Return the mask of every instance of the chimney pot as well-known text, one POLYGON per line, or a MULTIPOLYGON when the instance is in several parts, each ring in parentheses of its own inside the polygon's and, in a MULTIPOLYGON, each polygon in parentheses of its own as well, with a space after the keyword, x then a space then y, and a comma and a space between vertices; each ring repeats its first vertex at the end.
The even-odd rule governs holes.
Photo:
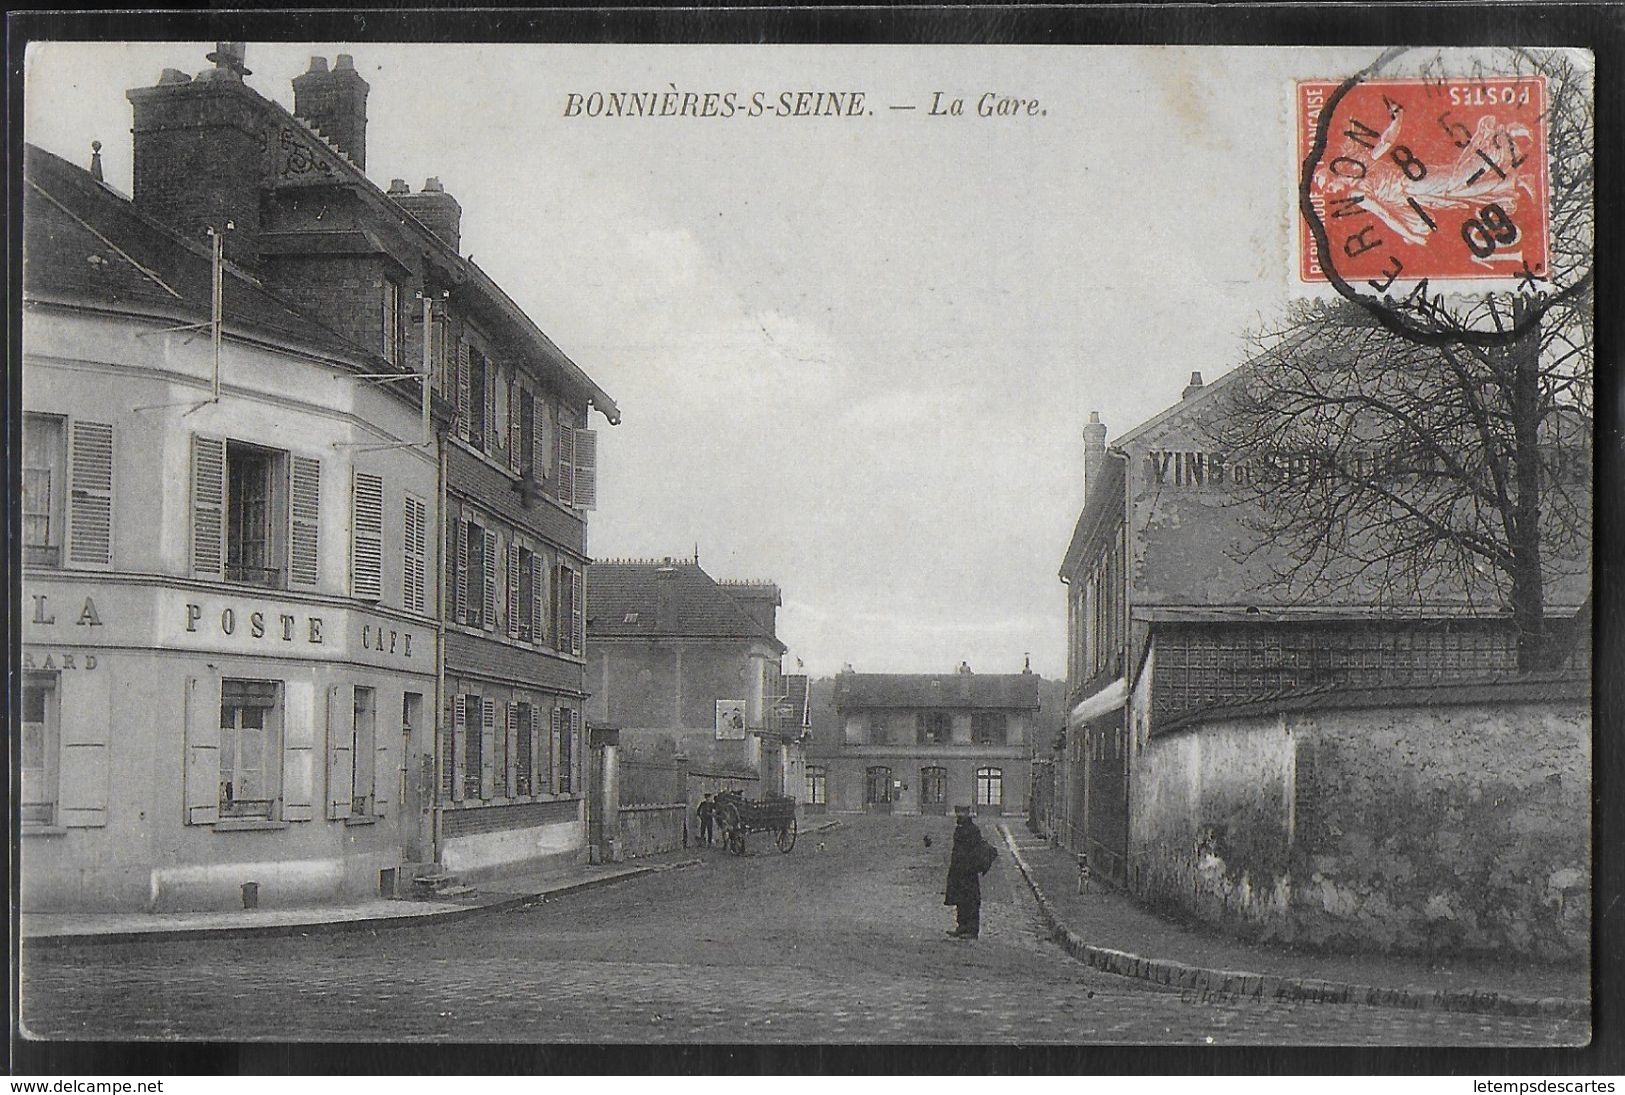
POLYGON ((328 62, 326 58, 321 56, 311 56, 307 73, 326 73, 328 70, 328 62))
POLYGON ((352 55, 342 53, 337 55, 335 62, 335 71, 340 71, 349 70, 354 71, 355 67, 352 55))
POLYGON ((431 193, 444 193, 444 188, 438 177, 428 177, 422 187, 422 192, 431 193))
POLYGON ((1189 384, 1182 390, 1182 398, 1188 398, 1192 395, 1201 390, 1204 386, 1202 375, 1199 371, 1192 371, 1189 384))
POLYGON ((328 140, 364 172, 366 165, 366 105, 370 87, 355 69, 351 57, 340 54, 333 70, 329 72, 324 58, 312 58, 311 69, 293 79, 294 113, 328 140))
POLYGON ((391 195, 403 195, 411 193, 405 179, 395 178, 391 180, 387 193, 391 195))
POLYGON ((1097 411, 1091 411, 1088 424, 1083 427, 1084 447, 1084 485, 1086 494, 1093 489, 1105 461, 1107 429, 1101 422, 1097 411))

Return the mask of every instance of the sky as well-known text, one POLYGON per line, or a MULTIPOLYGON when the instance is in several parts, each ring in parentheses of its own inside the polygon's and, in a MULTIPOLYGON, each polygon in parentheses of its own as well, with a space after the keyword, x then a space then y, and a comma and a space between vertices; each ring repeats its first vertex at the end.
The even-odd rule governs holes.
MULTIPOLYGON (((248 43, 249 86, 292 109, 291 81, 314 57, 350 53, 370 86, 366 163, 373 182, 440 180, 462 205, 462 246, 621 407, 622 425, 600 427, 600 502, 588 528, 594 558, 692 556, 715 578, 774 579, 783 590, 779 626, 790 671, 943 672, 966 660, 976 671, 1064 674, 1065 594, 1056 574, 1083 499, 1081 427, 1094 410, 1116 437, 1175 402, 1193 370, 1212 380, 1243 360, 1250 330, 1275 318, 1301 288, 1293 282, 1294 80, 1343 77, 1373 60, 1378 50, 1257 47, 450 45, 248 43), (770 112, 784 92, 863 92, 858 117, 569 117, 570 96, 614 92, 762 93, 770 112), (988 93, 1039 103, 1032 115, 977 117, 977 100, 988 93)), ((153 85, 164 67, 199 72, 213 43, 33 43, 27 56, 25 139, 83 165, 100 139, 107 182, 130 191, 129 88, 153 85)))

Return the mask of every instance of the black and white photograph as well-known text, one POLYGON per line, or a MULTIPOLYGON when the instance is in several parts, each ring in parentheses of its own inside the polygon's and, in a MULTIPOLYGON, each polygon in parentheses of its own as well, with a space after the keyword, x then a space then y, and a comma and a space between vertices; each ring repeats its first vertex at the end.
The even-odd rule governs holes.
POLYGON ((1581 44, 1258 44, 749 41, 313 36, 260 19, 214 41, 153 29, 120 41, 36 33, 23 54, 13 545, 20 576, 12 677, 16 1028, 27 1041, 695 1046, 1584 1047, 1593 1039, 1593 582, 1597 56, 1581 44))

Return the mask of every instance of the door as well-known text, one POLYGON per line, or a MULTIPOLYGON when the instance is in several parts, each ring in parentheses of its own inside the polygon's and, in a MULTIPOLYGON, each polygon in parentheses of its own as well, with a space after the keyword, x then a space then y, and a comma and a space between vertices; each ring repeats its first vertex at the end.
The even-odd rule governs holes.
POLYGON ((890 767, 876 766, 867 769, 866 778, 865 806, 866 812, 873 813, 888 814, 892 813, 893 791, 892 773, 890 767))
POLYGON ((432 857, 428 847, 430 839, 430 824, 429 809, 434 786, 433 750, 428 749, 423 734, 423 693, 403 692, 401 721, 402 747, 399 777, 400 833, 403 861, 415 863, 431 861, 432 857))
POLYGON ((920 769, 920 809, 922 814, 945 815, 947 806, 946 781, 946 768, 933 766, 920 769))

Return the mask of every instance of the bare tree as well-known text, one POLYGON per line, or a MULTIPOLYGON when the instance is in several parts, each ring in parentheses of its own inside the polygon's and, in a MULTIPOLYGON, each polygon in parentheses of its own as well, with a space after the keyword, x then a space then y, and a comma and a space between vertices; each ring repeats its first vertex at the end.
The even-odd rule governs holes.
POLYGON ((1454 602, 1509 614, 1517 630, 1520 668, 1542 668, 1548 661, 1547 591, 1554 580, 1588 574, 1592 483, 1592 102, 1588 75, 1563 54, 1539 56, 1519 52, 1513 63, 1548 79, 1547 133, 1551 155, 1551 267, 1546 278, 1506 291, 1451 303, 1422 291, 1388 306, 1405 321, 1347 302, 1296 305, 1279 324, 1256 335, 1257 355, 1228 386, 1224 411, 1209 428, 1210 440, 1249 464, 1232 495, 1245 509, 1258 545, 1243 554, 1256 565, 1267 556, 1268 584, 1300 601, 1359 587, 1387 604, 1454 602))

